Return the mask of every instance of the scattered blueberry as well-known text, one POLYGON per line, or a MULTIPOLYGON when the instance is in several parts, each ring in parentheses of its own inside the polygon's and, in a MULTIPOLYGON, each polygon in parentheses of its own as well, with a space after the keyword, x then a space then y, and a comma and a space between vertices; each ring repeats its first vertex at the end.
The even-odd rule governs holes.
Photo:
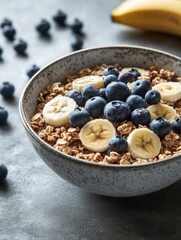
POLYGON ((135 79, 133 80, 137 80, 138 77, 141 76, 140 72, 136 69, 132 68, 129 72, 131 72, 133 75, 135 79))
POLYGON ((84 107, 85 103, 85 99, 84 99, 80 90, 72 90, 68 92, 67 97, 71 98, 76 102, 78 106, 84 107))
POLYGON ((127 103, 120 101, 116 100, 106 104, 106 105, 104 109, 104 114, 105 118, 112 122, 120 122, 126 120, 130 116, 131 112, 130 108, 129 107, 127 103))
POLYGON ((0 107, 0 125, 2 125, 6 123, 8 117, 8 113, 4 108, 0 107))
POLYGON ((77 108, 69 114, 69 119, 68 117, 69 124, 73 127, 77 127, 81 128, 83 126, 89 121, 90 121, 90 117, 88 112, 84 109, 81 109, 77 108))
POLYGON ((51 27, 49 22, 47 20, 43 19, 42 19, 38 25, 36 26, 36 30, 43 36, 47 36, 50 28, 51 27))
POLYGON ((83 27, 83 23, 78 19, 76 18, 72 24, 71 23, 70 27, 74 33, 79 34, 81 33, 83 27))
POLYGON ((129 88, 128 87, 125 83, 119 82, 113 82, 109 84, 106 89, 106 96, 109 102, 110 101, 116 100, 125 101, 130 94, 129 88))
POLYGON ((59 10, 53 17, 53 19, 57 24, 61 26, 65 26, 66 24, 65 23, 67 16, 63 11, 59 10))
POLYGON ((1 162, 0 167, 0 183, 1 181, 2 183, 3 179, 4 181, 7 176, 8 172, 7 167, 3 164, 1 162))
POLYGON ((13 95, 15 88, 13 84, 9 82, 3 82, 1 86, 0 84, 0 94, 5 98, 11 98, 13 95))
POLYGON ((173 121, 172 126, 173 131, 179 134, 181 134, 181 118, 177 118, 173 121))
POLYGON ((152 83, 148 80, 141 79, 136 81, 132 84, 131 92, 132 90, 132 94, 138 95, 143 97, 144 98, 146 93, 152 88, 151 84, 152 83))
POLYGON ((138 108, 146 108, 147 106, 145 101, 141 96, 137 95, 133 95, 129 96, 126 100, 126 102, 129 106, 131 110, 132 111, 133 111, 138 108))
POLYGON ((82 96, 87 100, 91 98, 96 96, 100 96, 99 90, 94 86, 92 85, 87 85, 83 87, 82 92, 82 96))
POLYGON ((27 43, 23 40, 21 39, 19 39, 14 42, 14 47, 15 51, 19 54, 24 54, 27 47, 27 43))
POLYGON ((99 90, 100 96, 106 100, 107 99, 106 94, 106 89, 104 88, 100 88, 99 90))
POLYGON ((106 102, 104 98, 97 96, 96 96, 92 98, 87 101, 85 105, 85 109, 89 112, 90 116, 94 117, 95 118, 101 117, 103 114, 104 108, 107 102, 106 102))
POLYGON ((132 121, 134 125, 138 126, 139 124, 142 125, 147 125, 149 124, 151 120, 151 116, 149 111, 145 108, 138 108, 134 110, 131 114, 131 121, 132 121))
POLYGON ((0 26, 2 27, 0 28, 4 28, 6 26, 12 26, 12 21, 6 18, 2 21, 2 22, 0 26))
POLYGON ((83 45, 83 40, 79 38, 75 38, 73 42, 71 43, 71 47, 73 51, 76 51, 82 49, 83 45))
POLYGON ((112 82, 118 82, 118 80, 117 76, 116 76, 112 74, 108 75, 107 75, 104 80, 104 86, 107 87, 109 83, 110 84, 112 82))
POLYGON ((118 81, 121 82, 128 84, 126 83, 130 82, 133 82, 135 79, 134 75, 130 72, 125 72, 121 74, 120 74, 118 78, 118 81))
POLYGON ((110 140, 109 145, 109 150, 112 151, 119 153, 121 153, 126 152, 128 148, 128 144, 126 138, 123 136, 118 136, 114 137, 114 138, 110 140))
POLYGON ((12 40, 10 41, 14 40, 14 35, 15 37, 16 32, 15 28, 12 26, 4 26, 3 29, 3 33, 5 37, 9 40, 12 40))
POLYGON ((160 102, 161 98, 160 92, 156 90, 150 90, 146 93, 145 97, 145 101, 150 105, 157 104, 160 102))
POLYGON ((107 67, 109 68, 104 69, 103 74, 104 76, 113 75, 117 76, 118 77, 119 76, 119 72, 117 68, 111 67, 107 67))
POLYGON ((160 117, 155 119, 149 124, 149 128, 154 132, 161 138, 162 138, 166 135, 171 131, 171 125, 168 120, 167 120, 163 118, 160 117))
POLYGON ((3 50, 0 46, 0 60, 3 52, 3 50))
POLYGON ((34 74, 40 70, 40 66, 39 68, 38 66, 34 64, 35 65, 33 65, 28 69, 26 73, 27 73, 28 77, 31 78, 34 74))

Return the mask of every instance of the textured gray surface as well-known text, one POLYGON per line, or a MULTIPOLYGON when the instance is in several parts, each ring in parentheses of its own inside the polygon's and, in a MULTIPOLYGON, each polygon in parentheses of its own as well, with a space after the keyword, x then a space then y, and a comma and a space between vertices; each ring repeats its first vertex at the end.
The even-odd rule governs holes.
POLYGON ((115 240, 121 239, 134 240, 145 240, 154 239, 165 240, 169 239, 176 240, 180 239, 181 233, 180 225, 181 221, 181 194, 181 181, 166 189, 150 195, 135 198, 125 199, 103 197, 87 193, 67 183, 56 175, 40 160, 27 139, 20 121, 18 113, 18 100, 21 92, 27 81, 25 71, 30 64, 36 63, 42 66, 54 59, 69 52, 69 46, 72 36, 68 29, 57 29, 52 22, 52 39, 43 41, 34 30, 35 23, 42 17, 50 19, 53 13, 59 8, 68 12, 70 23, 76 15, 85 21, 85 30, 86 34, 85 47, 115 44, 133 44, 157 48, 181 56, 181 50, 180 39, 171 36, 151 33, 144 33, 111 23, 109 19, 109 12, 121 2, 119 1, 92 0, 88 3, 84 0, 69 1, 57 0, 34 1, 12 0, 1 0, 0 15, 1 19, 6 16, 12 19, 18 32, 17 36, 25 39, 29 42, 28 58, 17 57, 12 48, 12 43, 7 42, 0 33, 0 42, 4 49, 4 61, 0 63, 0 82, 7 81, 13 81, 16 87, 15 101, 5 102, 0 97, 0 105, 5 106, 10 113, 8 125, 0 129, 0 159, 8 166, 9 174, 6 182, 0 185, 0 240, 20 239, 25 240, 53 240, 57 239, 66 240, 90 240, 94 239, 115 240))

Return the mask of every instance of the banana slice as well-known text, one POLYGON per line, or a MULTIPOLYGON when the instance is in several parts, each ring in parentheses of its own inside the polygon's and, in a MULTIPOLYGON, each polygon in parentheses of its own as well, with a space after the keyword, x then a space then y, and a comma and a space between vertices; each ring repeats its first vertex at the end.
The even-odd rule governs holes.
POLYGON ((127 72, 131 70, 131 69, 135 69, 140 72, 141 75, 148 75, 149 71, 148 71, 144 69, 133 67, 129 68, 124 68, 120 71, 123 72, 127 72))
POLYGON ((164 100, 172 102, 175 102, 181 98, 181 84, 177 82, 165 82, 154 86, 153 89, 159 91, 161 95, 161 99, 164 100))
POLYGON ((103 152, 107 150, 110 139, 111 139, 116 136, 116 131, 112 123, 105 119, 97 119, 93 120, 84 125, 80 132, 80 139, 82 143, 88 150, 96 152, 103 152))
POLYGON ((176 117, 177 115, 176 110, 171 107, 165 104, 158 103, 160 104, 151 105, 147 108, 151 115, 151 120, 153 120, 159 117, 165 118, 166 119, 167 119, 171 124, 176 117))
POLYGON ((132 157, 135 158, 147 159, 156 157, 160 152, 161 147, 161 143, 159 137, 152 131, 146 128, 139 128, 141 129, 136 129, 129 135, 127 140, 128 142, 128 146, 129 152, 130 152, 132 157))
POLYGON ((70 113, 71 112, 77 107, 76 103, 73 99, 59 95, 58 95, 50 101, 44 106, 43 113, 43 117, 46 123, 47 123, 53 126, 58 127, 64 125, 68 123, 68 117, 70 113))
POLYGON ((93 85, 97 88, 102 88, 104 85, 104 80, 103 76, 93 75, 89 75, 91 76, 86 76, 79 78, 75 79, 72 83, 72 85, 73 89, 80 90, 82 90, 83 87, 89 84, 93 85))

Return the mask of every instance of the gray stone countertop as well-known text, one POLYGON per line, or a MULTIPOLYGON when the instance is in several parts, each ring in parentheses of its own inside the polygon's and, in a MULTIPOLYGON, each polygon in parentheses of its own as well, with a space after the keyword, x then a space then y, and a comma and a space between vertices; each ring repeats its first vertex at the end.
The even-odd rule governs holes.
POLYGON ((0 0, 0 22, 5 17, 12 19, 17 32, 17 37, 21 37, 28 42, 28 57, 19 57, 13 50, 12 43, 6 40, 0 31, 0 44, 4 50, 3 59, 0 63, 0 82, 7 81, 13 82, 16 88, 15 97, 13 101, 4 101, 0 96, 0 106, 4 106, 9 112, 8 124, 0 129, 0 162, 4 162, 10 170, 6 181, 0 185, 0 240, 96 240, 166 240, 181 240, 181 181, 161 191, 145 196, 130 198, 113 198, 100 196, 89 193, 71 185, 59 177, 46 166, 36 154, 26 136, 19 117, 18 108, 18 101, 21 93, 28 79, 25 73, 27 68, 34 63, 43 66, 53 60, 71 51, 70 46, 73 36, 68 28, 63 29, 56 27, 51 18, 59 8, 68 13, 68 23, 72 22, 75 17, 80 18, 85 24, 84 29, 85 35, 84 48, 105 45, 128 44, 145 46, 160 49, 181 56, 181 46, 179 38, 164 34, 144 32, 116 24, 111 23, 109 14, 122 1, 114 0, 110 1, 102 0, 87 1, 83 0, 68 1, 62 0, 27 0, 0 0), (35 25, 42 17, 51 21, 51 37, 47 39, 40 38, 34 29, 35 25))

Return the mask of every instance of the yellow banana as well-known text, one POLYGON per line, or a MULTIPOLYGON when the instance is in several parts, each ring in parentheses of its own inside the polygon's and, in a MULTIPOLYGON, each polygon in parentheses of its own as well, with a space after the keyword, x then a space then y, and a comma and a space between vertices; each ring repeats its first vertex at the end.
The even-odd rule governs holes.
POLYGON ((112 12, 112 20, 117 23, 120 23, 139 28, 143 29, 148 30, 163 32, 179 36, 181 37, 181 0, 127 0, 118 7, 112 12))

